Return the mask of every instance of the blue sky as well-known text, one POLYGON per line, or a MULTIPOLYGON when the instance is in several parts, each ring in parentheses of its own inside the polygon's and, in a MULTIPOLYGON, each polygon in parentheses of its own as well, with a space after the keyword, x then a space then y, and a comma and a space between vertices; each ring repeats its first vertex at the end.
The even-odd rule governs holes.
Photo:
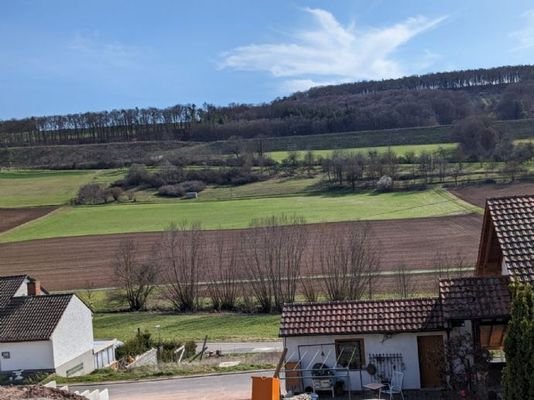
POLYGON ((370 79, 379 79, 447 70, 534 63, 534 3, 520 0, 471 0, 439 1, 417 0, 290 1, 210 0, 181 1, 165 0, 142 1, 130 0, 3 0, 0 4, 0 119, 18 118, 28 116, 152 106, 163 107, 179 103, 260 103, 315 85, 370 79))

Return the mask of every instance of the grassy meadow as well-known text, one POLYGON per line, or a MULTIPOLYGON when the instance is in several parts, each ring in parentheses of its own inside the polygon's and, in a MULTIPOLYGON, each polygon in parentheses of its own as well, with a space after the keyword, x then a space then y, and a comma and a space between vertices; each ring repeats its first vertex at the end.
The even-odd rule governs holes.
MULTIPOLYGON (((452 150, 456 148, 457 144, 455 143, 440 143, 438 144, 428 144, 406 145, 385 146, 367 147, 332 149, 316 150, 312 150, 315 157, 321 157, 323 158, 330 157, 334 151, 339 150, 346 152, 351 152, 367 154, 370 151, 376 151, 379 153, 385 152, 389 149, 395 152, 399 156, 403 156, 409 152, 414 152, 416 156, 424 152, 428 152, 432 153, 438 151, 439 149, 452 150)), ((270 153, 271 158, 279 163, 289 156, 287 151, 275 151, 270 153)), ((307 151, 305 150, 298 150, 297 152, 299 159, 303 159, 307 151)))
POLYGON ((478 209, 465 203, 441 189, 430 189, 425 191, 395 192, 378 194, 374 192, 337 194, 319 194, 281 197, 218 201, 179 201, 174 203, 154 204, 128 204, 93 206, 65 207, 48 217, 31 222, 0 235, 0 242, 6 242, 58 237, 135 232, 161 231, 171 223, 186 220, 200 222, 204 229, 226 229, 247 227, 252 219, 266 217, 282 213, 303 216, 308 223, 329 222, 352 220, 365 220, 411 218, 453 215, 470 212, 478 209))
POLYGON ((124 170, 43 170, 0 170, 0 208, 26 207, 54 205, 60 205, 68 203, 76 194, 80 186, 84 184, 93 182, 106 184, 114 181, 123 176, 124 170))
POLYGON ((154 337, 157 333, 156 325, 160 325, 159 332, 163 340, 170 339, 177 339, 181 341, 193 340, 201 342, 207 334, 210 341, 240 341, 273 340, 277 339, 280 319, 280 315, 250 314, 228 314, 224 313, 216 314, 172 314, 144 312, 140 313, 117 313, 95 314, 93 321, 95 338, 117 338, 124 341, 135 336, 139 327, 143 331, 150 331, 154 337))

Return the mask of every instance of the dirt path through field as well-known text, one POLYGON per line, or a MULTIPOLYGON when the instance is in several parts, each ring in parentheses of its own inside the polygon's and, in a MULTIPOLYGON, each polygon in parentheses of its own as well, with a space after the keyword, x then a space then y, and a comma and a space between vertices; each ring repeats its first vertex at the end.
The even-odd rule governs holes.
MULTIPOLYGON (((126 238, 135 238, 139 244, 139 250, 142 255, 149 255, 153 244, 160 238, 160 233, 136 233, 128 234, 59 238, 0 244, 0 274, 4 275, 26 273, 39 278, 45 287, 51 290, 66 290, 90 287, 114 287, 112 263, 116 251, 121 241, 126 238)), ((481 216, 473 214, 458 216, 399 220, 370 221, 373 237, 381 243, 381 270, 390 271, 402 263, 409 269, 424 269, 432 267, 437 251, 451 255, 459 254, 469 263, 475 263, 481 227, 481 216)), ((331 235, 336 229, 340 229, 347 223, 308 224, 303 228, 309 230, 311 239, 305 253, 305 265, 304 274, 314 273, 314 244, 325 235, 331 235)), ((207 257, 216 257, 215 245, 220 234, 239 241, 240 230, 227 230, 223 231, 203 231, 203 235, 208 247, 207 257)), ((203 281, 210 277, 204 273, 203 281)))

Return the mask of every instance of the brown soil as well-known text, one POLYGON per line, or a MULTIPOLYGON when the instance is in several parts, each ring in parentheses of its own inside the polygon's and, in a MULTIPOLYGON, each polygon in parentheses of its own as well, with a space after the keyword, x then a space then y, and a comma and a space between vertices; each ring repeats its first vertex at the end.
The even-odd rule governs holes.
POLYGON ((86 398, 75 394, 55 389, 36 385, 34 386, 22 386, 0 387, 0 399, 5 400, 14 400, 31 399, 35 400, 48 399, 62 399, 83 400, 86 398))
POLYGON ((534 183, 516 183, 512 184, 496 184, 474 185, 449 189, 450 192, 462 199, 479 207, 484 208, 485 204, 487 198, 508 196, 530 194, 534 194, 534 183))
MULTIPOLYGON (((160 233, 136 233, 36 240, 23 242, 0 244, 0 275, 27 273, 40 279, 44 287, 50 290, 66 290, 91 287, 113 287, 114 283, 112 266, 114 255, 121 241, 126 238, 133 238, 138 241, 140 254, 149 255, 153 245, 160 237, 160 233)), ((370 221, 374 238, 381 243, 381 270, 393 270, 398 264, 405 264, 408 269, 422 269, 431 268, 437 252, 453 255, 460 254, 470 265, 475 263, 481 227, 481 216, 473 214, 460 216, 400 220, 370 221)), ((306 250, 304 274, 317 273, 313 263, 314 243, 349 223, 307 224, 311 237, 310 244, 306 250)), ((227 230, 225 231, 203 231, 204 239, 208 246, 208 253, 205 257, 215 257, 215 243, 220 234, 238 240, 241 230, 227 230)), ((202 279, 206 281, 210 277, 203 273, 202 279)))
POLYGON ((0 208, 0 233, 4 232, 17 226, 32 220, 43 216, 47 214, 55 209, 55 207, 36 207, 34 208, 17 208, 13 209, 5 208, 0 208))

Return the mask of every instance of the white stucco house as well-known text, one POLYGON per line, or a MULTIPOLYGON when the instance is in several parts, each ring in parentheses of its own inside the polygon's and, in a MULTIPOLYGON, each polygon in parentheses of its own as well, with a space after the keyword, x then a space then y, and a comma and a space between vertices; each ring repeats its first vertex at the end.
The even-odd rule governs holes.
POLYGON ((283 311, 280 334, 283 338, 287 354, 286 362, 291 366, 298 362, 301 371, 301 387, 293 387, 292 390, 296 392, 313 387, 311 368, 319 362, 329 368, 337 368, 336 374, 344 383, 344 390, 361 391, 365 384, 382 380, 390 380, 394 371, 404 372, 404 388, 414 388, 440 386, 439 375, 433 374, 427 361, 426 352, 432 352, 434 346, 442 346, 446 337, 446 328, 442 317, 441 306, 436 299, 409 299, 411 300, 349 301, 294 304, 285 306, 283 311), (369 364, 375 366, 374 371, 368 369, 369 364))
POLYGON ((440 280, 439 295, 435 298, 369 301, 351 301, 286 304, 281 319, 280 334, 287 349, 286 358, 287 387, 296 392, 313 387, 311 370, 316 363, 333 369, 338 379, 343 381, 345 390, 361 390, 366 383, 391 380, 393 370, 404 373, 403 389, 438 388, 443 382, 437 355, 443 354, 445 342, 455 335, 467 332, 473 340, 473 348, 493 353, 494 357, 489 371, 498 381, 504 361, 503 345, 511 309, 510 281, 534 284, 534 195, 487 199, 475 276, 440 280))
POLYGON ((54 372, 62 376, 72 376, 90 373, 95 367, 92 318, 92 311, 74 294, 50 294, 40 286, 40 282, 25 275, 0 277, 0 374, 20 370, 27 372, 44 371, 54 372))

